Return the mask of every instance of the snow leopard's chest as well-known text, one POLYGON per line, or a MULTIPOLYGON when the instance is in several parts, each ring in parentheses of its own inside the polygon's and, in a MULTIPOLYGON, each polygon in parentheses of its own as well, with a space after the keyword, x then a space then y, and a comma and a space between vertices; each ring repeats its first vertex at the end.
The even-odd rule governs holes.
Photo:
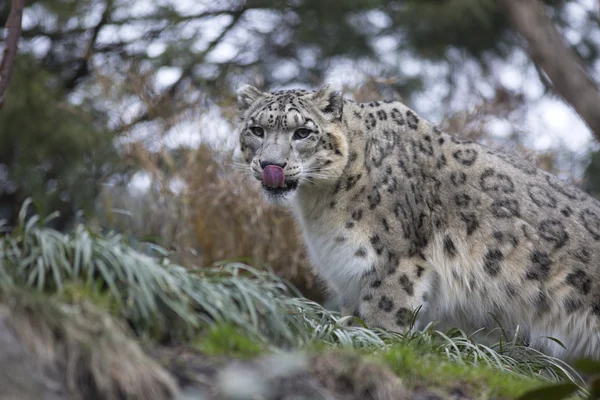
POLYGON ((333 219, 325 218, 318 220, 309 220, 300 217, 299 220, 306 245, 314 267, 322 278, 335 289, 342 291, 350 287, 356 287, 363 275, 373 270, 376 257, 366 235, 361 235, 351 231, 345 226, 346 222, 339 222, 333 219))

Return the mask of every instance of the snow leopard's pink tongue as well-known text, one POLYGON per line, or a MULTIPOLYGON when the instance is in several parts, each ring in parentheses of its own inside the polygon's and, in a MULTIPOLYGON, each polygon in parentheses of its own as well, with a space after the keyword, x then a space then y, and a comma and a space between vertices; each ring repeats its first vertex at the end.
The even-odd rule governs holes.
POLYGON ((283 168, 273 165, 268 165, 263 169, 262 174, 262 181, 265 186, 271 188, 280 188, 284 187, 285 181, 285 174, 283 168))

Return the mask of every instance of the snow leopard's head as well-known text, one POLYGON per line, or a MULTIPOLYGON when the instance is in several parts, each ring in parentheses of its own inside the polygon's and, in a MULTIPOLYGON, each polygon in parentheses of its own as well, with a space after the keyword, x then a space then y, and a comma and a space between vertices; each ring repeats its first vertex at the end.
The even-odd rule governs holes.
POLYGON ((315 92, 303 90, 291 90, 268 93, 264 93, 249 85, 244 85, 238 91, 238 102, 240 111, 239 140, 243 159, 249 166, 254 177, 262 183, 267 199, 274 203, 289 203, 300 189, 306 186, 318 186, 324 183, 335 182, 340 175, 347 161, 348 145, 342 130, 342 119, 343 99, 341 94, 326 86, 315 92))

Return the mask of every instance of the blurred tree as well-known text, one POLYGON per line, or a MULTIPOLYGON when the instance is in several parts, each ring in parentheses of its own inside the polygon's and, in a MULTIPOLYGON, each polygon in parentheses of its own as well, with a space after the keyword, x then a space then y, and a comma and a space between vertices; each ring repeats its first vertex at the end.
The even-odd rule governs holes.
POLYGON ((528 43, 528 51, 535 63, 544 71, 556 92, 572 105, 582 118, 588 125, 596 137, 600 141, 600 92, 598 86, 582 66, 577 56, 565 43, 548 16, 544 3, 538 0, 523 1, 519 0, 503 0, 504 5, 513 22, 515 27, 528 43))
POLYGON ((4 99, 6 90, 9 86, 12 75, 13 68, 21 32, 22 16, 25 0, 13 0, 11 10, 7 19, 6 26, 6 39, 4 47, 4 53, 0 62, 0 107, 1 109, 4 99))
POLYGON ((594 151, 589 154, 589 163, 585 171, 583 179, 583 189, 597 198, 600 199, 600 151, 594 151))
POLYGON ((0 116, 0 219, 5 218, 10 226, 14 225, 22 201, 31 195, 45 213, 57 210, 61 212, 61 216, 53 222, 57 228, 65 228, 75 215, 78 209, 90 209, 102 181, 122 168, 116 163, 117 155, 113 142, 114 134, 106 129, 103 115, 86 104, 75 105, 67 101, 64 89, 58 84, 55 76, 43 68, 32 55, 22 55, 17 60, 13 80, 0 116))
MULTIPOLYGON (((351 64, 366 75, 388 78, 386 85, 410 103, 412 94, 423 88, 423 82, 432 79, 425 68, 406 72, 407 61, 431 61, 438 67, 435 78, 447 82, 445 108, 458 81, 469 74, 484 78, 490 88, 502 86, 492 67, 508 60, 522 48, 521 40, 512 28, 502 4, 494 0, 366 0, 346 1, 292 0, 284 2, 269 0, 230 0, 193 2, 189 1, 153 0, 133 3, 123 0, 33 0, 28 3, 26 23, 23 30, 26 51, 35 52, 48 69, 59 77, 65 90, 74 90, 99 72, 126 85, 128 76, 171 72, 173 78, 165 85, 147 85, 147 98, 137 112, 120 121, 123 129, 129 129, 138 123, 155 120, 182 113, 191 107, 230 99, 231 89, 244 80, 265 88, 295 85, 317 86, 335 66, 351 64)), ((569 36, 571 49, 582 59, 584 68, 591 68, 598 60, 598 42, 591 33, 598 30, 597 15, 577 2, 547 0, 546 4, 551 12, 552 21, 566 33, 576 30, 581 34, 569 36), (571 11, 578 7, 583 9, 576 19, 571 11)), ((139 95, 129 88, 119 92, 120 98, 139 95)), ((551 83, 540 68, 540 80, 552 91, 551 83)), ((7 12, 0 9, 0 23, 7 12)), ((525 69, 533 64, 518 66, 525 69)))

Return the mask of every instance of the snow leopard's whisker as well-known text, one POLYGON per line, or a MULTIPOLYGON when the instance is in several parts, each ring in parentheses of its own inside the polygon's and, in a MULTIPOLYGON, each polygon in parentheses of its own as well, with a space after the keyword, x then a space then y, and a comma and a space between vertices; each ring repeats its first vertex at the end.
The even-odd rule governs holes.
POLYGON ((300 179, 303 180, 312 184, 314 185, 317 183, 314 180, 307 176, 304 176, 300 179))
POLYGON ((250 169, 248 164, 246 164, 238 162, 232 162, 234 163, 229 163, 224 165, 231 167, 232 169, 239 170, 248 170, 250 169))
POLYGON ((337 178, 333 175, 329 175, 321 174, 310 173, 312 174, 306 174, 312 178, 321 180, 330 181, 334 180, 337 178))
POLYGON ((324 171, 321 169, 313 168, 315 169, 308 168, 302 171, 309 176, 321 179, 337 179, 339 176, 339 174, 335 174, 334 172, 330 172, 324 171))

